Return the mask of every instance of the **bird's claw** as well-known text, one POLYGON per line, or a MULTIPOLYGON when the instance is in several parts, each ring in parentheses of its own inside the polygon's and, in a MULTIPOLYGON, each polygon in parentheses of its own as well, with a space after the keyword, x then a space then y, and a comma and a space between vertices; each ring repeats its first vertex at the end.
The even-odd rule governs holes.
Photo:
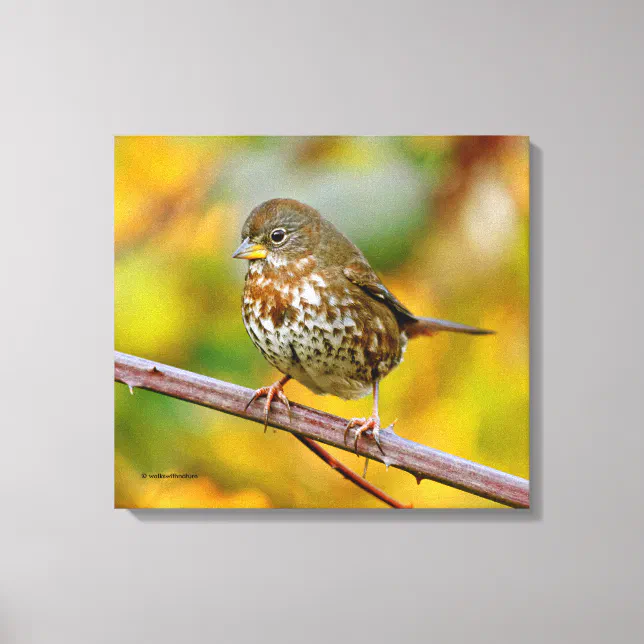
MULTIPOLYGON (((380 433, 381 429, 379 416, 373 415, 368 418, 352 418, 347 424, 344 435, 344 443, 346 444, 348 434, 353 427, 357 427, 354 440, 353 448, 356 453, 357 451, 357 447, 360 436, 365 433, 370 431, 378 447, 383 455, 385 454, 380 441, 380 433)), ((393 427, 397 421, 397 420, 385 429, 393 429, 393 427)))
POLYGON ((276 398, 286 406, 289 419, 290 422, 291 418, 291 410, 289 401, 283 391, 282 383, 279 381, 269 386, 257 389, 245 407, 245 411, 247 411, 249 407, 254 401, 263 396, 266 396, 264 423, 264 434, 267 430, 268 420, 271 404, 274 398, 276 398))

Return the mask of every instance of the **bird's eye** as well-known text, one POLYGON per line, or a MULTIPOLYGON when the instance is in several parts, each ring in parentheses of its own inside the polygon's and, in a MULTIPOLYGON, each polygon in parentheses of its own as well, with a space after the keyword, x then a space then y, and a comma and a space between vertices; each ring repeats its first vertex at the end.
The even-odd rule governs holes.
POLYGON ((281 229, 276 229, 271 232, 270 237, 273 243, 277 244, 281 244, 285 240, 286 236, 285 230, 281 229))

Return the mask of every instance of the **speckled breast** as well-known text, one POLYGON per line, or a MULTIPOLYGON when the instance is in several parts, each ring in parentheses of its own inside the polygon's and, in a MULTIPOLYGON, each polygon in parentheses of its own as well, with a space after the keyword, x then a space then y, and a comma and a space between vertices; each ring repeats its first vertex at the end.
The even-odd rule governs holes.
POLYGON ((312 256, 297 261, 293 267, 272 267, 269 262, 251 262, 246 279, 242 307, 243 321, 252 341, 273 366, 296 379, 316 393, 334 395, 347 399, 355 399, 370 393, 373 382, 382 378, 401 362, 407 339, 400 331, 393 315, 386 306, 372 299, 343 277, 335 281, 323 271, 317 271, 312 256))

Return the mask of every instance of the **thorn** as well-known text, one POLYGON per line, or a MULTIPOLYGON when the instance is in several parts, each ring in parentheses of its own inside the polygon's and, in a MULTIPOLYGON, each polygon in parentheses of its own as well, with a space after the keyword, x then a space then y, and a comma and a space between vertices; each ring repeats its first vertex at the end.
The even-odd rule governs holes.
POLYGON ((156 366, 152 366, 150 369, 150 372, 153 373, 162 373, 156 366))
POLYGON ((365 462, 363 471, 362 478, 366 479, 367 475, 367 471, 369 463, 369 458, 366 458, 365 456, 365 462))
POLYGON ((128 384, 129 391, 131 395, 134 395, 134 391, 132 385, 128 384))
POLYGON ((415 476, 417 484, 420 485, 421 481, 425 478, 424 477, 420 475, 416 475, 418 476, 415 476))

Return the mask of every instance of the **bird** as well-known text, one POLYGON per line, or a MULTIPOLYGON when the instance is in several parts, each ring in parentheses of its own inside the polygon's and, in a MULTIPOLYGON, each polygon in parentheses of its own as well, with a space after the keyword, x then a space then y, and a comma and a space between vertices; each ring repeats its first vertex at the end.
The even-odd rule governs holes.
POLYGON ((374 399, 370 417, 354 417, 347 422, 344 437, 345 446, 350 431, 354 430, 353 450, 357 452, 358 442, 363 435, 372 437, 383 454, 379 432, 393 429, 394 423, 382 430, 378 402, 380 381, 401 363, 409 340, 442 332, 487 335, 493 331, 439 319, 416 316, 385 286, 359 248, 314 208, 294 199, 276 198, 261 203, 250 212, 241 230, 242 242, 233 255, 235 259, 248 260, 242 300, 242 319, 250 339, 270 364, 282 373, 283 377, 270 385, 256 390, 245 409, 259 398, 266 397, 264 408, 264 432, 267 427, 272 402, 276 399, 285 406, 290 417, 290 403, 282 388, 291 379, 295 379, 318 395, 330 394, 346 400, 359 399, 371 393, 374 399))

